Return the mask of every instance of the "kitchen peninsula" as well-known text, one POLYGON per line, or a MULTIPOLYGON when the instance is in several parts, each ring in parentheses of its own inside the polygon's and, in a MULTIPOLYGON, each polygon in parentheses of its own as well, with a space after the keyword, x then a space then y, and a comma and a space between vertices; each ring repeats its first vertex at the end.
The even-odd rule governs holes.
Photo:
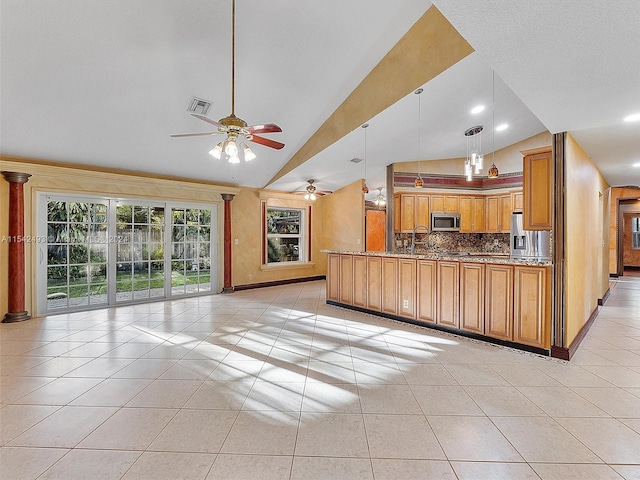
POLYGON ((431 253, 422 255, 376 252, 349 252, 325 251, 328 255, 327 268, 327 303, 508 346, 545 355, 550 355, 551 333, 551 263, 545 261, 513 259, 502 255, 458 253, 431 253))

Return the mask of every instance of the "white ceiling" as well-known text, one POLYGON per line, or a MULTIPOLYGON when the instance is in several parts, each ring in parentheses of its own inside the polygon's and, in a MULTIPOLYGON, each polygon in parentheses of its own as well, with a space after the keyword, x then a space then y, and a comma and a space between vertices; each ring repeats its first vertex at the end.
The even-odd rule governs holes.
MULTIPOLYGON (((217 120, 231 113, 231 0, 58 0, 0 0, 0 149, 3 154, 85 165, 148 172, 245 186, 274 188, 287 191, 302 189, 307 178, 315 178, 319 189, 335 190, 364 176, 364 164, 351 164, 351 158, 364 156, 364 131, 358 128, 271 185, 267 184, 432 3, 422 0, 306 0, 238 0, 236 16, 236 114, 251 124, 276 122, 284 132, 264 135, 287 144, 280 152, 256 144, 257 159, 251 164, 230 165, 213 160, 207 153, 220 137, 171 138, 169 134, 211 131, 207 124, 190 116, 186 108, 194 95, 214 102, 207 116, 217 120)), ((435 0, 435 4, 477 51, 425 85, 421 100, 421 157, 431 159, 461 157, 467 152, 463 131, 474 124, 484 124, 483 151, 500 148, 548 129, 553 132, 570 131, 598 165, 611 185, 640 184, 640 170, 629 165, 640 161, 640 123, 623 123, 622 117, 640 111, 640 53, 637 36, 640 1, 626 0, 594 2, 572 1, 544 1, 478 2, 474 0, 435 0), (476 117, 468 111, 477 104, 491 105, 492 67, 495 71, 495 123, 509 122, 510 128, 493 136, 491 108, 476 117)), ((418 159, 418 101, 411 91, 406 97, 368 122, 367 137, 367 179, 371 189, 383 186, 385 165, 418 159)))

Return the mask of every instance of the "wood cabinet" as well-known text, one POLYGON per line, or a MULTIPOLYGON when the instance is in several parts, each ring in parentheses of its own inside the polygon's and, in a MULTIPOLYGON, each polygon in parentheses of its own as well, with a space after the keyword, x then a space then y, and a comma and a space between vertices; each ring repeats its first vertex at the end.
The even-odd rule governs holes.
POLYGON ((340 301, 340 261, 341 255, 330 253, 327 258, 327 291, 326 289, 327 300, 338 302, 340 301))
POLYGON ((485 309, 485 334, 492 337, 510 341, 513 340, 513 267, 509 265, 486 264, 486 273, 485 290, 486 294, 485 309))
POLYGON ((485 206, 486 202, 484 196, 460 196, 459 200, 460 214, 461 218, 460 231, 462 233, 466 233, 485 232, 485 206))
POLYGON ((399 233, 401 230, 401 194, 394 194, 393 203, 393 224, 394 232, 399 233))
POLYGON ((394 232, 411 233, 416 225, 425 225, 429 229, 430 221, 430 196, 427 194, 407 194, 403 193, 394 195, 394 232))
POLYGON ((340 255, 340 286, 339 290, 340 302, 346 304, 351 305, 353 301, 353 285, 354 281, 353 270, 353 255, 340 255))
POLYGON ((481 263, 460 263, 460 328, 472 332, 482 334, 484 333, 484 312, 485 290, 485 265, 481 263))
POLYGON ((385 313, 396 315, 398 311, 397 307, 398 301, 398 258, 382 257, 382 292, 381 311, 385 313))
POLYGON ((421 259, 417 261, 417 310, 416 314, 417 320, 432 323, 436 322, 436 299, 437 271, 437 260, 430 260, 421 259))
MULTIPOLYGON (((415 217, 414 226, 421 225, 426 226, 430 231, 430 214, 431 210, 430 205, 430 196, 425 194, 416 195, 415 206, 415 217)), ((421 230, 423 233, 425 232, 421 230)))
POLYGON ((551 147, 547 148, 523 151, 523 198, 524 202, 523 209, 523 227, 528 230, 551 230, 553 226, 553 219, 554 193, 553 188, 554 168, 551 147))
POLYGON ((401 208, 400 212, 401 224, 401 232, 405 233, 409 233, 413 231, 415 222, 415 195, 405 194, 401 194, 401 208))
POLYGON ((459 328, 459 262, 451 261, 437 261, 437 279, 436 283, 437 301, 436 310, 437 312, 436 323, 456 328, 459 328))
POLYGON ((367 270, 366 261, 367 257, 363 255, 354 255, 352 268, 353 274, 353 293, 352 304, 358 307, 365 308, 367 301, 367 270))
POLYGON ((431 195, 431 211, 433 212, 460 213, 460 195, 432 194, 431 195))
POLYGON ((382 311, 382 257, 378 256, 367 256, 367 279, 366 283, 367 287, 367 296, 366 309, 377 311, 382 311))
POLYGON ((524 203, 523 192, 521 191, 513 191, 515 192, 511 192, 513 213, 514 212, 522 212, 523 210, 524 203))
POLYGON ((510 223, 511 215, 513 211, 511 193, 505 194, 486 196, 486 224, 485 231, 488 233, 510 233, 510 223))
POLYGON ((551 301, 550 297, 551 267, 514 266, 514 341, 523 344, 548 349, 550 345, 550 333, 551 301))
POLYGON ((416 319, 416 296, 417 292, 416 261, 415 259, 400 258, 398 261, 399 279, 399 300, 398 311, 400 316, 407 317, 412 319, 416 319))

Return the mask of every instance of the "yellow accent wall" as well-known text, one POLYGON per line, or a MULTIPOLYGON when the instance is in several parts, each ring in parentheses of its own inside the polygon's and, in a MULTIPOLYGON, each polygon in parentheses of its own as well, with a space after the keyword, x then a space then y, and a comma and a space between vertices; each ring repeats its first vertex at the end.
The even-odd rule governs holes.
POLYGON ((573 138, 567 133, 565 145, 565 321, 565 347, 569 347, 598 305, 598 299, 602 299, 608 288, 608 243, 609 229, 609 186, 590 158, 573 138))

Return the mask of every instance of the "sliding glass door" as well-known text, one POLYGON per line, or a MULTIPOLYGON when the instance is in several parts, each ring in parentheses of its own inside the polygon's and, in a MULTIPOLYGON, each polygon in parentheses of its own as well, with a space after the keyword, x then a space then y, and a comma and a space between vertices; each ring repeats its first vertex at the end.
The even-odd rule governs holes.
POLYGON ((163 202, 146 202, 130 200, 49 195, 39 196, 38 239, 42 239, 39 249, 38 276, 38 312, 43 313, 82 310, 96 307, 197 294, 217 292, 217 210, 215 205, 180 205, 163 202))

